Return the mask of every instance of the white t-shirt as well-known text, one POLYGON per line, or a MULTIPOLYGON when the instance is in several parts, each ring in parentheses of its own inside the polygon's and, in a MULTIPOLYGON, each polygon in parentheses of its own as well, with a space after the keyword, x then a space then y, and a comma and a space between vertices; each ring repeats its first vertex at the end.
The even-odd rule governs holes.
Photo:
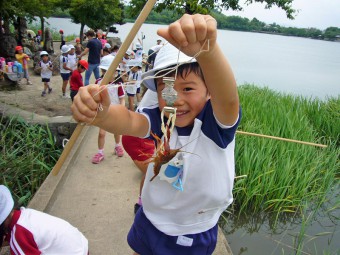
POLYGON ((67 66, 73 70, 73 71, 77 69, 77 59, 76 54, 71 55, 69 54, 68 54, 68 61, 67 66))
POLYGON ((20 216, 18 220, 15 224, 11 232, 10 247, 13 254, 29 254, 30 247, 41 252, 41 254, 47 254, 60 255, 64 254, 81 255, 88 255, 88 241, 80 231, 64 220, 42 212, 31 209, 21 208, 20 210, 20 216), (34 240, 26 240, 31 238, 34 240), (19 238, 24 236, 24 238, 19 238))
POLYGON ((39 63, 39 65, 41 68, 41 78, 45 78, 50 79, 52 76, 52 71, 47 67, 52 67, 52 63, 53 62, 49 61, 45 63, 41 60, 39 63))
POLYGON ((66 63, 67 65, 68 61, 68 57, 66 56, 61 55, 60 58, 60 73, 70 73, 70 71, 63 68, 63 64, 66 63))
MULTIPOLYGON (((172 161, 179 160, 183 162, 180 168, 182 172, 182 183, 183 191, 174 188, 171 183, 160 179, 159 174, 151 183, 150 179, 154 176, 153 162, 149 164, 146 175, 142 193, 143 209, 146 216, 157 229, 166 234, 172 236, 201 233, 210 229, 216 225, 221 214, 233 201, 232 191, 233 187, 235 172, 234 152, 235 142, 235 133, 240 117, 233 126, 224 126, 217 121, 214 116, 210 100, 209 100, 204 108, 196 118, 193 127, 175 128, 170 138, 170 149, 180 148, 183 152, 178 152, 172 161)), ((160 137, 162 136, 161 127, 160 110, 156 105, 154 108, 146 107, 138 110, 148 118, 150 125, 151 131, 160 137)), ((166 164, 163 166, 167 169, 170 165, 166 164)), ((150 137, 148 133, 146 137, 150 137)))

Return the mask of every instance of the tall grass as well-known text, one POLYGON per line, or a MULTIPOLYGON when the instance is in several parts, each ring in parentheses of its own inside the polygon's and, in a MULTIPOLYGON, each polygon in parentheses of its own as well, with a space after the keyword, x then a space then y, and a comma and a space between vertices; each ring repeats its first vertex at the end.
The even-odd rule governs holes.
POLYGON ((277 93, 265 88, 260 88, 250 85, 239 86, 240 101, 242 106, 243 116, 239 130, 306 141, 310 142, 327 144, 329 148, 322 148, 242 135, 237 135, 236 148, 236 176, 246 175, 246 178, 235 179, 233 210, 239 214, 259 213, 266 212, 273 213, 277 217, 286 213, 294 213, 300 210, 306 202, 309 204, 324 200, 339 180, 339 170, 340 166, 339 159, 340 152, 339 145, 340 123, 340 97, 330 99, 326 102, 277 93))
POLYGON ((9 187, 18 201, 23 204, 26 205, 47 176, 58 158, 61 152, 55 145, 54 138, 47 126, 32 125, 19 118, 15 117, 10 118, 0 117, 0 149, 1 153, 0 164, 0 183, 9 187))

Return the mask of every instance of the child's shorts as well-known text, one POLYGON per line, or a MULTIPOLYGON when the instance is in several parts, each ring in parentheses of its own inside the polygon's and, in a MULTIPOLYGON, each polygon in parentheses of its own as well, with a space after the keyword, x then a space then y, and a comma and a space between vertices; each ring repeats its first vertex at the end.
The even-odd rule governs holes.
POLYGON ((136 94, 127 93, 128 97, 134 97, 135 95, 136 94))
POLYGON ((124 149, 128 154, 131 158, 133 160, 144 161, 148 159, 153 156, 155 147, 154 141, 146 138, 142 138, 124 135, 122 137, 122 142, 124 149))
POLYGON ((50 78, 42 78, 42 82, 50 82, 50 78))
POLYGON ((70 76, 70 73, 60 73, 61 77, 62 77, 63 81, 69 80, 70 76))
POLYGON ((216 246, 217 240, 218 227, 217 223, 213 228, 202 233, 180 236, 169 236, 155 228, 145 215, 143 211, 143 207, 141 207, 136 214, 134 222, 128 234, 127 240, 131 248, 137 253, 141 255, 150 255, 148 254, 157 255, 208 255, 212 254, 216 246), (185 246, 191 244, 192 241, 192 246, 185 246))
POLYGON ((137 94, 140 93, 140 89, 141 90, 139 86, 136 91, 137 94))

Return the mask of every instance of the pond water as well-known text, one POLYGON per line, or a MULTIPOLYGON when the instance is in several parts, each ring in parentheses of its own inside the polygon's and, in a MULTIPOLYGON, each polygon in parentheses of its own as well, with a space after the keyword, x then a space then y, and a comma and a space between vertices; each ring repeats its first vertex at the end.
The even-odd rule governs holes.
MULTIPOLYGON (((302 38, 256 33, 219 30, 218 35, 218 41, 224 53, 228 58, 234 71, 237 82, 240 85, 246 82, 255 84, 258 86, 266 86, 274 90, 286 93, 308 97, 324 99, 331 96, 336 97, 340 95, 340 42, 332 42, 302 38)), ((137 38, 144 36, 143 45, 146 53, 151 46, 156 45, 157 33, 157 29, 166 25, 143 24, 137 36, 134 41, 137 42, 137 38)), ((71 34, 79 34, 80 29, 80 25, 72 23, 70 19, 52 18, 46 19, 52 28, 63 29, 66 35, 71 34)), ((108 35, 119 37, 124 40, 133 25, 132 23, 127 23, 121 26, 117 24, 116 28, 120 33, 108 35)))
MULTIPOLYGON (((218 40, 234 71, 238 84, 252 83, 258 86, 266 86, 276 91, 297 95, 309 98, 318 98, 324 100, 330 97, 338 97, 340 93, 340 43, 292 37, 255 33, 219 30, 218 40)), ((270 219, 265 215, 257 215, 247 219, 240 219, 234 220, 230 217, 224 229, 231 247, 235 255, 240 254, 258 255, 277 254, 295 254, 293 247, 295 239, 301 229, 301 219, 287 219, 279 222, 277 229, 273 230, 270 226, 270 219)), ((340 236, 338 225, 339 209, 326 213, 321 209, 306 229, 307 236, 304 242, 305 244, 302 254, 325 254, 340 254, 340 248, 339 244, 340 236)), ((143 24, 142 28, 135 39, 144 37, 143 46, 146 51, 156 43, 157 36, 156 32, 162 25, 143 24)), ((48 18, 51 28, 63 29, 66 35, 73 34, 79 34, 80 25, 72 23, 69 19, 48 18)), ((117 27, 119 33, 108 35, 119 37, 124 40, 133 24, 129 23, 117 27)), ((339 203, 339 191, 332 204, 339 203)))

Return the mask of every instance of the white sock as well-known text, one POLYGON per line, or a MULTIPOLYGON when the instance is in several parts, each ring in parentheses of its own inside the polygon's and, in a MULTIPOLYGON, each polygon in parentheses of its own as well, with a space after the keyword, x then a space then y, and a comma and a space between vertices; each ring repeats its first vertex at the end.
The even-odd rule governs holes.
POLYGON ((99 153, 103 155, 104 155, 104 149, 99 149, 98 152, 99 153))

